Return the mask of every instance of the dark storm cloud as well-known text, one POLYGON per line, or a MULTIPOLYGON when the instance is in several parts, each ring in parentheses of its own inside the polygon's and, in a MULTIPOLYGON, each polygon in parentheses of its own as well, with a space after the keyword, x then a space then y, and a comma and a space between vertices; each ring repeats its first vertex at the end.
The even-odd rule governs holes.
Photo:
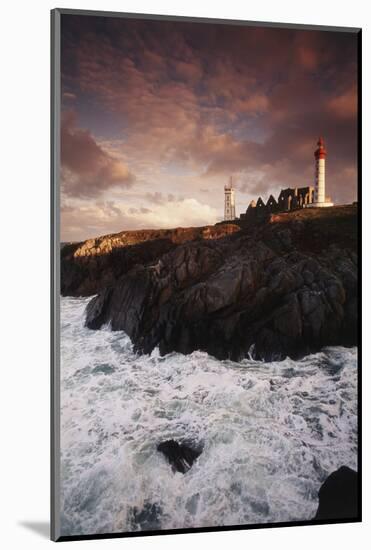
POLYGON ((106 189, 118 185, 130 186, 133 182, 134 178, 125 165, 121 161, 116 159, 101 147, 97 143, 89 131, 76 128, 76 115, 73 111, 63 112, 61 127, 61 159, 63 191, 68 195, 79 197, 94 197, 102 193, 106 189))

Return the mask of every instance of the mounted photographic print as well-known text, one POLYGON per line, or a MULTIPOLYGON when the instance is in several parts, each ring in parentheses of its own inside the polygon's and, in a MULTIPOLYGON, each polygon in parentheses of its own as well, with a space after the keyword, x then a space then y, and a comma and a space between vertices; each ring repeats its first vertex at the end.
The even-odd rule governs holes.
POLYGON ((52 15, 52 539, 65 540, 360 521, 360 403, 359 318, 358 222, 360 199, 360 29, 97 12, 57 9, 52 15))

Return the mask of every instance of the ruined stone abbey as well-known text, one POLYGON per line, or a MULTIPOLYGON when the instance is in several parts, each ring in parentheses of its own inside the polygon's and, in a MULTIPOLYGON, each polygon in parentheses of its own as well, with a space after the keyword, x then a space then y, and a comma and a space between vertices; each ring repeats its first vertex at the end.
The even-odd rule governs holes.
POLYGON ((301 188, 292 188, 282 189, 277 200, 271 195, 265 204, 263 200, 260 196, 257 201, 252 200, 249 205, 245 213, 241 213, 240 218, 242 220, 255 216, 260 216, 265 214, 292 210, 294 209, 301 208, 314 203, 314 187, 305 187, 301 188))

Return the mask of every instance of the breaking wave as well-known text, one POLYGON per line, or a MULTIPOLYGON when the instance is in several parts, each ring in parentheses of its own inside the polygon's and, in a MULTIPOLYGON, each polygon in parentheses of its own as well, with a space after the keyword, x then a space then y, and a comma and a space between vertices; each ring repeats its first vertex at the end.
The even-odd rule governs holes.
POLYGON ((84 327, 84 310, 89 299, 61 298, 61 523, 63 535, 73 535, 276 522, 312 519, 316 511, 318 489, 328 474, 343 464, 357 470, 357 348, 332 347, 298 361, 287 359, 281 362, 263 363, 247 359, 240 362, 220 361, 200 351, 187 356, 175 352, 161 358, 156 350, 151 355, 140 356, 134 353, 127 334, 108 330, 92 331, 84 327), (203 444, 203 453, 186 474, 174 473, 164 457, 156 451, 157 444, 168 439, 203 444))

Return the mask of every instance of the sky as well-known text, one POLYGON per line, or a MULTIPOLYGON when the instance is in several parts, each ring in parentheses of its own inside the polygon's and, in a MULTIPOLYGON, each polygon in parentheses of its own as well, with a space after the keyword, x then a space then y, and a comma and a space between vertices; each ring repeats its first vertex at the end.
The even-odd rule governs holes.
POLYGON ((62 15, 61 70, 61 241, 77 241, 129 229, 211 225, 223 219, 224 203, 224 186, 232 174, 236 193, 236 214, 244 213, 250 201, 260 196, 266 200, 272 192, 277 197, 281 188, 314 185, 314 152, 319 135, 323 135, 328 153, 326 164, 326 193, 337 205, 357 200, 357 38, 355 33, 346 32, 282 29, 206 23, 157 21, 74 15, 62 15))

